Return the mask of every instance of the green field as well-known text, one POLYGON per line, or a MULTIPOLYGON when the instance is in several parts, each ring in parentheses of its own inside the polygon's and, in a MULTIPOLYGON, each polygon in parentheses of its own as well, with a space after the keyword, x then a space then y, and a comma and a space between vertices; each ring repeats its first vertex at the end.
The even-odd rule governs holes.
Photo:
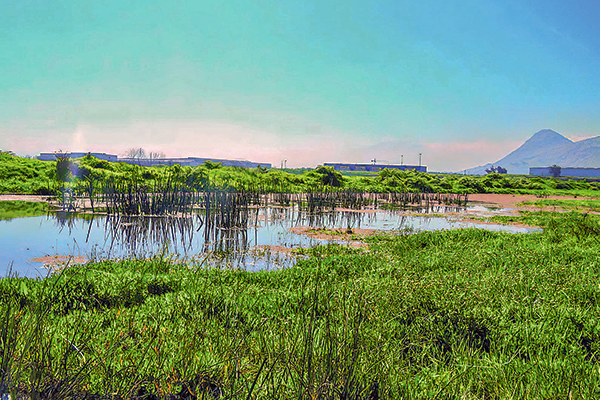
POLYGON ((23 393, 35 398, 211 398, 260 399, 297 398, 520 399, 599 398, 600 392, 598 361, 600 347, 599 302, 600 254, 598 217, 573 212, 569 214, 546 213, 538 217, 546 226, 544 233, 508 234, 472 229, 369 238, 368 251, 329 245, 310 250, 311 257, 284 271, 264 272, 207 269, 200 265, 172 264, 167 257, 144 261, 105 262, 72 267, 44 280, 0 279, 0 291, 2 371, 13 394, 23 393))

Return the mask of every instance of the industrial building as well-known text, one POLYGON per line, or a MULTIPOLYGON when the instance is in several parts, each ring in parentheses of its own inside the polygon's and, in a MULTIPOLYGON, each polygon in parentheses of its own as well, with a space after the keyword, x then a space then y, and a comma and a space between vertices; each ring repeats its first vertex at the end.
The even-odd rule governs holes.
POLYGON ((374 172, 378 172, 386 168, 391 169, 396 169, 405 171, 408 170, 414 170, 418 172, 427 172, 427 166, 405 165, 397 165, 375 164, 367 164, 345 163, 324 163, 324 166, 334 167, 333 168, 338 171, 359 171, 374 172))
POLYGON ((542 176, 565 177, 595 178, 600 178, 600 168, 593 168, 571 167, 529 167, 529 174, 535 176, 542 176))
POLYGON ((64 153, 41 153, 36 158, 43 161, 54 161, 59 156, 63 156, 71 158, 80 158, 89 154, 101 160, 105 160, 111 162, 123 162, 142 166, 173 165, 178 164, 182 166, 189 166, 193 167, 201 165, 206 161, 211 161, 216 163, 220 163, 224 166, 251 168, 255 168, 259 166, 267 168, 271 168, 271 163, 258 163, 249 161, 208 158, 189 157, 181 158, 163 158, 157 159, 135 158, 122 158, 112 154, 87 152, 66 152, 64 153))
POLYGON ((271 163, 260 163, 242 160, 233 160, 209 158, 186 157, 184 158, 167 158, 155 159, 133 158, 119 158, 118 161, 142 166, 171 165, 178 164, 182 166, 188 166, 193 167, 202 165, 205 161, 209 161, 222 164, 223 166, 232 167, 255 168, 259 166, 267 168, 271 168, 271 163))
POLYGON ((65 152, 63 153, 40 153, 40 155, 36 157, 38 160, 45 161, 54 161, 60 156, 70 158, 80 158, 85 156, 89 154, 96 158, 101 160, 105 160, 111 162, 118 162, 118 157, 119 156, 105 153, 83 152, 65 152))

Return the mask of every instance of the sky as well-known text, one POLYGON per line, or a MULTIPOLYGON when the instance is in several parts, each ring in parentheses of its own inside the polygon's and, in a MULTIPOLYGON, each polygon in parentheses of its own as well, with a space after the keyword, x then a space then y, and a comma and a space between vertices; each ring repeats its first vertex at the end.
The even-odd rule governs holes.
POLYGON ((50 151, 95 151, 122 154, 134 146, 171 155, 253 160, 278 166, 285 158, 288 167, 316 166, 325 162, 345 162, 418 163, 419 155, 431 171, 457 171, 500 159, 541 129, 550 128, 574 140, 600 135, 600 3, 596 0, 549 1, 535 0, 380 1, 282 0, 203 0, 139 1, 117 0, 0 0, 0 149, 27 156, 50 151))

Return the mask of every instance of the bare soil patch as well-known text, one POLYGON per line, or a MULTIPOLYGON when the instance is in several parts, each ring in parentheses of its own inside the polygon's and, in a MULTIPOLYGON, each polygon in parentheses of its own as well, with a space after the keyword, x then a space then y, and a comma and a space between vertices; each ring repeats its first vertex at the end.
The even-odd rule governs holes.
POLYGON ((283 253, 291 253, 293 250, 293 248, 281 246, 273 245, 255 245, 254 248, 271 252, 272 253, 276 252, 283 253))
POLYGON ((293 234, 299 234, 308 236, 312 238, 324 240, 349 240, 374 235, 379 231, 375 229, 364 229, 354 228, 350 229, 332 228, 318 228, 307 226, 297 226, 289 229, 293 234))
POLYGON ((41 262, 44 267, 49 267, 64 266, 72 264, 79 264, 84 263, 88 261, 85 257, 80 256, 64 255, 46 255, 46 256, 30 258, 30 261, 37 262, 41 262))
POLYGON ((16 201, 39 202, 47 202, 48 200, 48 196, 35 195, 13 194, 0 194, 0 201, 16 201))
POLYGON ((368 247, 367 243, 362 242, 361 239, 368 236, 375 235, 383 231, 372 229, 364 229, 354 228, 350 229, 330 228, 318 228, 307 226, 297 226, 290 229, 293 234, 305 235, 314 239, 323 240, 327 240, 344 241, 348 246, 357 248, 368 247))
POLYGON ((342 208, 338 207, 334 209, 336 210, 334 211, 343 212, 347 212, 362 213, 366 214, 375 213, 383 210, 380 208, 368 208, 358 209, 342 208))

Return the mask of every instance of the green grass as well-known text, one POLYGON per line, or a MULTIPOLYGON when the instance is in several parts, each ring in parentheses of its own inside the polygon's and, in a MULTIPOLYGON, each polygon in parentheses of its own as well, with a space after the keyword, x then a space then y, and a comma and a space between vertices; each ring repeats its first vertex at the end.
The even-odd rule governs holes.
POLYGON ((34 159, 23 158, 14 156, 7 152, 0 151, 0 193, 17 193, 38 194, 43 195, 55 193, 57 186, 55 177, 56 173, 56 162, 45 162, 34 159))
POLYGON ((545 228, 554 226, 558 224, 564 228, 582 223, 584 227, 587 220, 596 220, 598 216, 587 213, 583 213, 576 211, 572 211, 568 213, 559 213, 551 211, 534 211, 520 210, 518 215, 497 215, 487 218, 475 218, 477 219, 504 224, 518 223, 533 226, 545 228))
POLYGON ((355 177, 375 177, 379 174, 377 172, 357 171, 341 171, 342 176, 355 177))
POLYGON ((97 395, 101 398, 169 398, 207 398, 264 399, 299 398, 521 399, 598 398, 600 394, 598 363, 600 347, 599 301, 600 256, 599 219, 591 214, 531 214, 546 225, 544 233, 511 234, 472 229, 371 237, 368 251, 329 245, 308 251, 311 257, 286 270, 254 273, 175 264, 166 260, 107 262, 77 266, 44 280, 10 278, 0 280, 0 329, 2 370, 15 396, 19 390, 36 398, 61 398, 97 395))
POLYGON ((592 200, 584 199, 537 199, 539 200, 525 202, 521 203, 523 205, 539 207, 558 207, 567 210, 592 211, 600 211, 600 199, 590 199, 592 200))

